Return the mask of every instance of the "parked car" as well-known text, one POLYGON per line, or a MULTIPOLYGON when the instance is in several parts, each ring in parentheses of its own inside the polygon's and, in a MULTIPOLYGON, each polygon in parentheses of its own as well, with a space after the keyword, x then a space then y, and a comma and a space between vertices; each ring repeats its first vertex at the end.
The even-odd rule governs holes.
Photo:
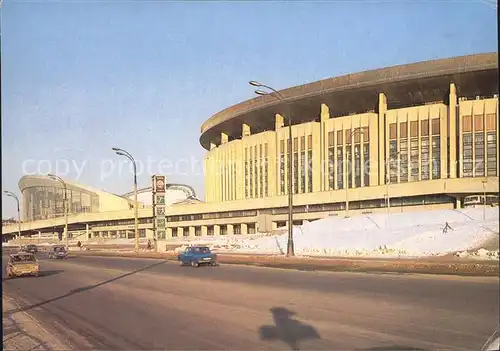
POLYGON ((6 268, 6 274, 7 278, 28 275, 38 276, 40 270, 39 263, 33 253, 23 253, 10 254, 6 268))
POLYGON ((64 245, 56 245, 51 247, 48 254, 48 258, 51 259, 67 258, 68 253, 64 245))
POLYGON ((33 253, 33 254, 37 253, 38 250, 36 245, 32 244, 27 244, 29 245, 25 245, 21 246, 20 251, 26 252, 29 253, 33 253))
POLYGON ((195 267, 202 265, 206 265, 215 266, 217 265, 217 258, 216 254, 212 253, 209 247, 203 246, 192 246, 194 247, 189 247, 182 253, 178 255, 178 260, 181 266, 188 265, 195 267))

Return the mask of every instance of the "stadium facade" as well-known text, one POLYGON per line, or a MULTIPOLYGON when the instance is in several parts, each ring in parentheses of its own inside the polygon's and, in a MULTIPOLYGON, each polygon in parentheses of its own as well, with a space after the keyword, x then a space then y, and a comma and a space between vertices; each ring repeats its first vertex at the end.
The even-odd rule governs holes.
MULTIPOLYGON (((258 97, 227 108, 208 119, 201 128, 200 144, 205 148, 206 186, 205 202, 199 201, 190 186, 173 184, 168 187, 171 192, 167 215, 167 231, 164 240, 180 237, 245 234, 275 230, 287 225, 288 153, 292 152, 294 207, 294 225, 332 215, 350 215, 383 211, 400 212, 434 208, 461 208, 464 197, 475 194, 499 194, 498 98, 498 54, 487 53, 417 63, 374 70, 319 81, 282 90, 285 103, 269 95, 258 97), (292 151, 288 147, 287 111, 292 112, 292 151)), ((118 196, 68 182, 71 191, 70 234, 85 229, 85 238, 108 237, 130 237, 133 226, 133 197, 129 194, 118 196)), ((22 194, 23 233, 29 235, 45 232, 61 231, 63 224, 62 188, 60 183, 43 176, 26 176, 19 183, 22 194)), ((138 201, 141 236, 152 237, 152 214, 150 189, 144 189, 138 201)), ((17 226, 3 227, 4 235, 17 232, 17 226)))

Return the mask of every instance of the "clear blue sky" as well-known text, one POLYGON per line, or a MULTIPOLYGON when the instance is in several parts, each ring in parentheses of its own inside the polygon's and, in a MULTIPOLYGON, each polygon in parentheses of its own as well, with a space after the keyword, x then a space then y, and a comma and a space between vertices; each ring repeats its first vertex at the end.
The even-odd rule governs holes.
MULTIPOLYGON (((253 97, 253 93, 247 82, 254 78, 279 89, 333 76, 410 62, 483 52, 497 51, 497 33, 496 14, 493 1, 423 1, 240 2, 54 1, 26 2, 7 0, 2 4, 2 189, 19 193, 17 182, 25 171, 55 172, 56 160, 61 175, 87 185, 116 193, 132 191, 132 174, 126 169, 110 171, 110 164, 121 160, 109 149, 114 146, 123 147, 145 164, 150 156, 153 173, 158 170, 160 158, 174 164, 180 160, 203 160, 204 151, 199 143, 200 125, 213 114, 231 105, 253 97), (84 170, 80 174, 73 165, 66 175, 62 159, 84 170)), ((167 169, 169 181, 192 184, 200 197, 204 198, 204 179, 201 171, 193 172, 183 168, 167 169)), ((14 201, 4 196, 2 210, 3 218, 16 215, 14 201)), ((146 168, 139 177, 139 187, 149 186, 150 176, 146 168)))

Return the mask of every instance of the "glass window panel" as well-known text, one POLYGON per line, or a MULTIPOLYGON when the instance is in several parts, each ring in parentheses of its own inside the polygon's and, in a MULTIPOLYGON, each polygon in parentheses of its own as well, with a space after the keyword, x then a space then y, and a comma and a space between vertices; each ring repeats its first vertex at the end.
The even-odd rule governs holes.
POLYGON ((441 176, 440 167, 441 163, 440 142, 440 137, 438 136, 433 136, 432 139, 432 179, 439 179, 441 176))
POLYGON ((337 185, 338 189, 343 189, 343 177, 344 179, 343 170, 343 163, 344 165, 343 156, 343 148, 341 147, 337 147, 337 185))
POLYGON ((400 138, 407 138, 407 131, 408 125, 407 127, 407 122, 402 122, 400 125, 400 138))

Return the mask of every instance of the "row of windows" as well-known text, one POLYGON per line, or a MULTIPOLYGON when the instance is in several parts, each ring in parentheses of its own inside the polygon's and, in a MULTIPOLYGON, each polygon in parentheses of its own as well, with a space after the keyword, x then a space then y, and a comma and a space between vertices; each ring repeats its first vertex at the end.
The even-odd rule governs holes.
POLYGON ((420 180, 429 180, 431 167, 432 167, 432 179, 439 179, 441 176, 441 157, 440 136, 432 136, 429 144, 429 136, 421 137, 421 148, 419 153, 419 138, 410 138, 409 149, 408 154, 408 139, 400 139, 398 149, 398 140, 391 140, 389 143, 389 158, 388 163, 389 167, 389 179, 390 183, 397 183, 399 174, 399 182, 418 181, 420 176, 420 180))
MULTIPOLYGON (((128 239, 133 239, 135 236, 135 232, 132 230, 112 230, 108 231, 99 231, 93 232, 94 237, 110 238, 115 239, 119 238, 128 239)), ((139 237, 142 238, 146 237, 146 230, 144 229, 139 229, 139 237)))
POLYGON ((350 144, 354 143, 358 144, 364 142, 369 142, 369 127, 359 127, 361 128, 348 129, 328 132, 328 147, 332 147, 335 145, 340 146, 344 144, 344 140, 343 136, 345 135, 345 144, 350 144))
MULTIPOLYGON (((440 118, 434 118, 430 119, 420 120, 420 136, 439 135, 440 133, 440 118)), ((410 121, 409 128, 409 137, 419 137, 418 121, 410 121)), ((399 125, 399 138, 408 138, 408 122, 400 122, 399 125)), ((389 126, 389 139, 398 139, 398 132, 397 123, 390 123, 389 126)))
MULTIPOLYGON (((422 195, 410 197, 406 197, 398 198, 399 197, 390 198, 390 206, 405 206, 426 205, 435 204, 454 203, 454 198, 443 194, 438 194, 436 195, 422 195)), ((342 211, 346 209, 346 205, 345 202, 340 202, 336 203, 332 203, 296 206, 293 207, 293 213, 297 214, 302 213, 329 211, 342 211)), ((386 199, 374 199, 376 200, 350 201, 349 204, 349 209, 358 209, 381 208, 386 207, 386 199)), ((284 214, 288 214, 288 207, 272 208, 271 213, 275 215, 284 214)))
MULTIPOLYGON (((172 237, 188 237, 190 234, 190 227, 173 227, 172 230, 172 237)), ((256 234, 256 223, 247 223, 247 234, 256 234)), ((219 225, 219 235, 228 235, 228 225, 219 225)), ((241 224, 233 224, 233 234, 237 235, 242 234, 241 224)), ((207 225, 207 235, 211 236, 215 235, 215 227, 212 225, 207 225)), ((195 236, 202 236, 202 226, 194 226, 194 232, 195 236)))
POLYGON ((197 220, 215 219, 226 218, 249 217, 257 216, 257 210, 242 210, 240 211, 216 212, 212 213, 196 214, 186 215, 170 216, 166 218, 170 222, 192 221, 197 220))
POLYGON ((497 139, 495 131, 486 133, 486 146, 485 143, 485 133, 481 131, 473 133, 463 133, 462 138, 462 146, 463 150, 462 161, 462 167, 463 177, 468 177, 497 176, 497 139))
POLYGON ((355 144, 353 149, 350 145, 345 147, 347 158, 348 159, 344 160, 344 152, 342 147, 329 147, 328 152, 328 179, 329 189, 335 189, 335 180, 337 180, 337 189, 343 189, 344 185, 344 163, 345 165, 349 188, 353 188, 353 179, 352 175, 354 174, 354 187, 369 186, 370 182, 369 179, 370 167, 369 149, 370 145, 368 142, 361 144, 355 144), (353 155, 352 151, 354 151, 354 163, 353 160, 353 155))
MULTIPOLYGON (((95 226, 111 226, 130 225, 134 225, 136 220, 132 219, 127 219, 125 220, 117 220, 109 221, 93 222, 92 225, 95 226)), ((152 223, 154 219, 150 218, 139 218, 138 221, 139 224, 145 224, 152 223)))
POLYGON ((262 197, 268 197, 268 171, 269 173, 268 164, 269 160, 268 155, 268 144, 266 143, 262 145, 245 148, 244 177, 244 186, 245 198, 262 197))
POLYGON ((479 131, 484 131, 486 126, 486 131, 494 131, 496 128, 496 114, 492 113, 493 114, 485 114, 487 115, 480 114, 474 115, 474 119, 471 115, 462 116, 462 132, 466 132, 479 131))
MULTIPOLYGON (((293 138, 292 143, 294 152, 291 154, 293 157, 293 175, 292 192, 295 194, 300 193, 313 192, 313 177, 312 170, 313 166, 312 139, 312 135, 308 135, 307 142, 307 147, 305 135, 300 137, 300 150, 299 147, 299 138, 297 137, 293 138), (300 178, 299 177, 299 167, 301 171, 300 178)), ((285 189, 285 168, 289 161, 289 139, 280 141, 279 173, 280 186, 279 190, 280 196, 288 193, 285 189), (285 154, 285 143, 287 144, 286 149, 287 152, 285 154)))

